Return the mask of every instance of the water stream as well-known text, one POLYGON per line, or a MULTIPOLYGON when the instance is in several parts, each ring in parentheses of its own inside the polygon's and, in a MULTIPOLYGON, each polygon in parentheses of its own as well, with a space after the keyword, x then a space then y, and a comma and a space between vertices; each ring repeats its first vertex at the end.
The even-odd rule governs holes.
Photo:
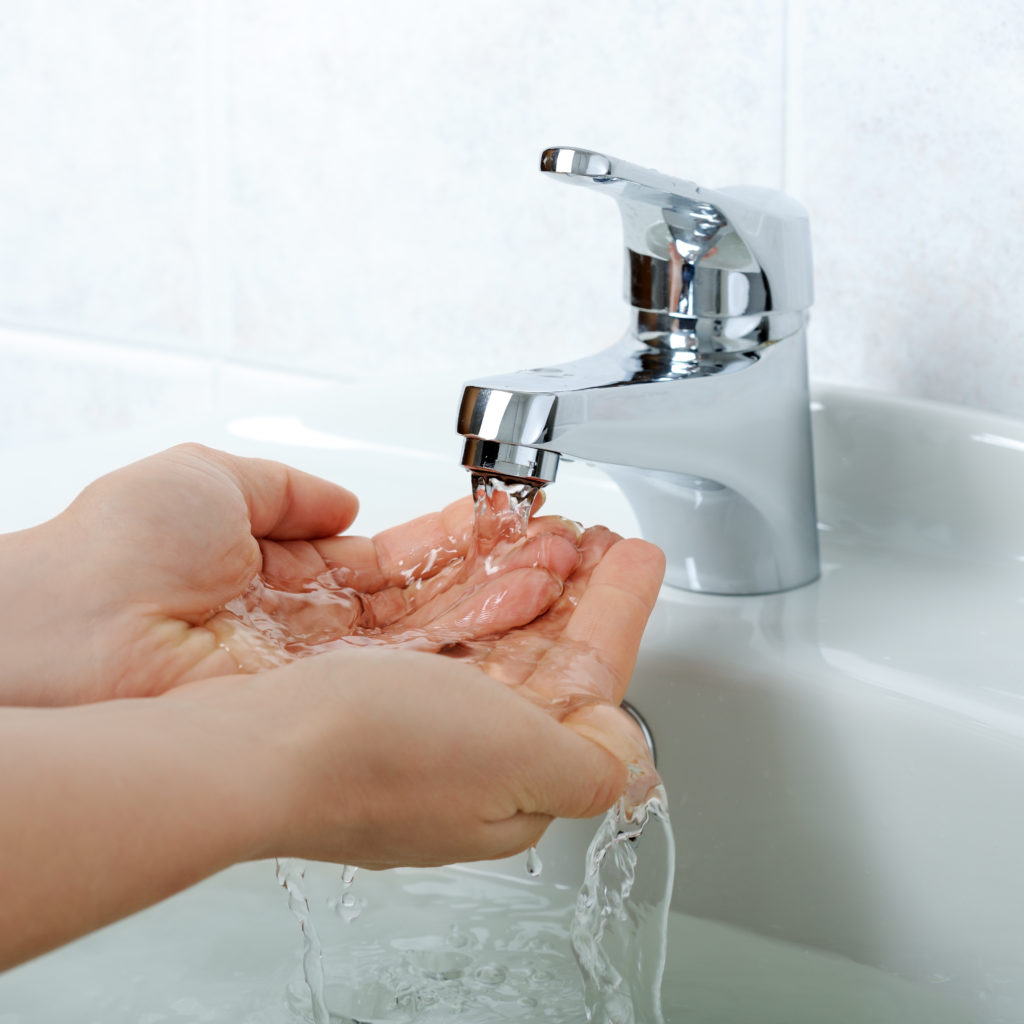
MULTIPOLYGON (((580 868, 584 880, 574 901, 564 889, 546 911, 542 957, 529 971, 521 966, 525 951, 536 957, 535 893, 523 904, 505 894, 497 903, 512 926, 466 932, 453 921, 447 936, 430 935, 430 922, 417 920, 415 934, 407 935, 410 917, 384 943, 381 928, 389 918, 367 883, 364 896, 353 867, 342 868, 338 889, 317 902, 307 895, 302 861, 279 860, 276 871, 303 935, 303 974, 314 1023, 431 1020, 430 1006, 438 1008, 437 1020, 498 1021, 539 1018, 570 1024, 585 1018, 598 1024, 661 1024, 659 996, 673 857, 661 858, 654 902, 632 899, 637 875, 637 839, 653 820, 671 840, 663 791, 640 787, 646 798, 635 804, 624 797, 607 813, 580 868), (323 941, 315 921, 321 902, 348 925, 369 905, 367 916, 333 948, 323 941), (414 944, 416 957, 400 947, 403 939, 414 944), (452 936, 465 938, 461 947, 452 944, 452 936)), ((347 645, 372 643, 440 649, 472 662, 482 662, 492 651, 491 642, 430 629, 386 630, 364 622, 364 595, 340 584, 337 570, 306 583, 299 594, 277 593, 265 581, 256 580, 245 595, 228 605, 219 618, 230 625, 226 646, 245 668, 263 668, 347 645)), ((500 569, 500 561, 525 542, 538 487, 475 475, 475 526, 466 558, 448 570, 452 585, 484 586, 500 569)), ((586 648, 558 640, 553 698, 526 689, 523 693, 559 718, 590 700, 586 678, 603 670, 586 648)), ((507 640, 502 654, 514 677, 535 664, 537 644, 526 635, 507 640)), ((406 570, 410 586, 452 553, 431 551, 424 562, 406 570)), ((526 855, 525 874, 534 879, 543 871, 540 854, 532 847, 526 855)), ((457 896, 468 920, 475 903, 466 892, 457 896)), ((650 781, 653 769, 636 765, 634 774, 650 781)))

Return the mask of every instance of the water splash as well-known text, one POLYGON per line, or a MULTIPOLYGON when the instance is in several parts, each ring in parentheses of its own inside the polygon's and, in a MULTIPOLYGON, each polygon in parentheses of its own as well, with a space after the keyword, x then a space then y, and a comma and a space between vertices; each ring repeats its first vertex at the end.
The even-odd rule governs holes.
MULTIPOLYGON (((257 574, 243 593, 212 612, 204 623, 243 673, 261 671, 314 655, 355 647, 382 646, 441 652, 449 656, 484 660, 490 647, 467 638, 466 624, 412 628, 377 620, 375 597, 351 585, 353 575, 342 566, 333 566, 314 576, 282 586, 257 574)), ((540 494, 540 486, 473 475, 474 518, 473 533, 466 550, 460 554, 455 542, 428 550, 415 564, 399 562, 398 574, 406 587, 417 591, 428 585, 436 592, 458 586, 461 600, 466 602, 476 590, 487 585, 502 566, 502 560, 526 541, 529 521, 540 494)))
POLYGON ((516 544, 526 536, 530 518, 534 511, 542 491, 542 485, 483 474, 473 473, 471 479, 475 515, 474 522, 474 557, 487 559, 501 542, 516 544))
POLYGON ((527 852, 526 865, 526 872, 532 877, 539 877, 542 871, 543 865, 536 846, 531 846, 527 852))
MULTIPOLYGON (((623 799, 607 813, 589 847, 584 864, 584 881, 576 894, 559 884, 543 884, 468 866, 448 869, 405 869, 359 876, 360 902, 372 894, 373 912, 357 923, 331 927, 334 914, 325 918, 321 932, 325 940, 322 961, 306 955, 302 975, 295 980, 307 994, 315 990, 313 1005, 327 1008, 332 1023, 383 1024, 414 1020, 422 1024, 505 1024, 510 1021, 576 1024, 585 1019, 596 1024, 663 1024, 661 988, 674 854, 662 791, 635 809, 623 799)), ((336 905, 339 877, 320 864, 312 875, 311 899, 299 908, 336 905)), ((342 893, 352 887, 356 872, 348 868, 339 878, 342 893)), ((292 1006, 303 1006, 297 989, 290 990, 292 1006)), ((315 930, 303 934, 318 941, 315 930)))
POLYGON ((340 877, 341 887, 337 895, 328 900, 328 907, 340 918, 347 923, 351 923, 360 916, 366 904, 366 900, 351 891, 358 869, 355 865, 342 865, 340 877))

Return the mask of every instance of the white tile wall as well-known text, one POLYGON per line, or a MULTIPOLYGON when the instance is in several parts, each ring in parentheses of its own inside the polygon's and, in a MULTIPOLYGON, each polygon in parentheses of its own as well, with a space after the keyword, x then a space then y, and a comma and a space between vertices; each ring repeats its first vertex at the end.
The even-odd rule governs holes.
POLYGON ((553 143, 591 146, 713 185, 747 182, 786 188, 807 204, 813 217, 818 293, 812 332, 812 371, 820 377, 1024 415, 1024 289, 1016 284, 1024 224, 1023 7, 1015 0, 965 6, 955 2, 755 0, 520 0, 516 3, 321 0, 5 0, 0 5, 0 322, 21 327, 15 342, 0 336, 0 425, 9 441, 19 417, 46 416, 45 437, 177 405, 176 370, 161 380, 153 401, 135 401, 156 379, 129 356, 158 351, 339 376, 465 375, 578 356, 613 341, 623 326, 619 225, 613 203, 542 180, 534 168, 540 149, 553 143), (43 343, 31 371, 23 331, 62 331, 61 357, 43 343), (113 373, 71 371, 100 359, 113 373))
POLYGON ((1018 0, 923 4, 875 0, 852 3, 791 5, 791 15, 804 23, 790 66, 800 82, 799 164, 791 182, 810 209, 814 231, 817 287, 813 371, 831 379, 1024 415, 1024 11, 1018 0))
POLYGON ((201 77, 189 4, 112 0, 83 4, 70 0, 4 0, 0 5, 0 316, 4 321, 144 344, 199 349, 202 291, 200 260, 205 231, 201 218, 202 156, 196 125, 201 77))

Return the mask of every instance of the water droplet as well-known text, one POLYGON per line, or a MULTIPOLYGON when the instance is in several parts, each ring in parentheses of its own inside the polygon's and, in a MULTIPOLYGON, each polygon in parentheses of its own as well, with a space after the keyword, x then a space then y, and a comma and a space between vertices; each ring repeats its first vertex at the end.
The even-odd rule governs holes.
POLYGON ((536 877, 541 874, 543 866, 537 850, 535 846, 531 846, 527 853, 526 867, 527 873, 531 876, 536 877))
POLYGON ((477 968, 473 975, 475 979, 487 985, 499 985, 507 978, 507 970, 502 966, 498 964, 486 964, 477 968))

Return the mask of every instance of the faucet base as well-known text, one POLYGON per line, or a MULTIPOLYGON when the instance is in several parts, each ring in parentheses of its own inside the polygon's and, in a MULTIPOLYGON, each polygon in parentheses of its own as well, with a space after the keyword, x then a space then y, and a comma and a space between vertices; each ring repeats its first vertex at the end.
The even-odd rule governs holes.
POLYGON ((816 538, 816 523, 790 524, 799 542, 787 551, 785 540, 748 499, 728 487, 706 479, 674 473, 606 465, 600 467, 618 484, 637 515, 643 536, 656 540, 667 555, 665 584, 690 591, 722 595, 757 595, 789 590, 814 581, 820 574, 817 544, 805 542, 808 536, 816 538))

